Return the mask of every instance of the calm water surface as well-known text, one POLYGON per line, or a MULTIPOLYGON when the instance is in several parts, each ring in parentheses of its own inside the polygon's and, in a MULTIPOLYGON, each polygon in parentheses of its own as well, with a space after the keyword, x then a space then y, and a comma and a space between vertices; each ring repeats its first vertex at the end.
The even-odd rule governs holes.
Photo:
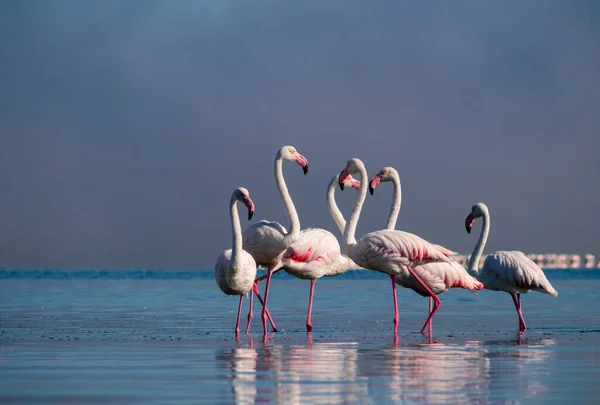
POLYGON ((304 328, 309 282, 276 275, 272 284, 270 307, 280 332, 270 334, 263 343, 259 309, 256 305, 251 336, 233 337, 238 299, 221 294, 209 272, 0 272, 0 404, 45 403, 137 403, 141 404, 174 403, 396 404, 502 404, 595 403, 600 396, 600 350, 599 271, 575 271, 547 271, 548 277, 560 294, 557 298, 533 292, 523 297, 524 315, 530 329, 524 334, 517 333, 518 321, 509 294, 487 291, 476 294, 454 290, 439 296, 443 302, 434 320, 434 333, 431 339, 418 333, 426 317, 428 301, 411 291, 399 288, 400 325, 398 342, 393 341, 392 328, 393 311, 389 279, 373 272, 352 272, 343 278, 322 279, 316 283, 312 335, 307 335, 304 328))

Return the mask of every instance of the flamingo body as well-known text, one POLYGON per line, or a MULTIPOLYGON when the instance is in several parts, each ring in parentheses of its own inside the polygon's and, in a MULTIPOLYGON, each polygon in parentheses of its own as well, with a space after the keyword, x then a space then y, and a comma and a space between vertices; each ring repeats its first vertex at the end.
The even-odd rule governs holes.
POLYGON ((261 220, 247 228, 242 235, 243 247, 255 260, 258 266, 262 266, 268 268, 278 267, 281 257, 287 247, 284 238, 287 233, 286 228, 276 221, 261 220))
POLYGON ((530 259, 522 251, 498 251, 493 254, 488 255, 484 262, 483 268, 479 273, 478 279, 483 283, 485 289, 496 291, 504 291, 510 293, 514 293, 525 294, 532 290, 556 296, 559 294, 553 287, 547 279, 542 269, 530 259))
POLYGON ((285 271, 296 278, 312 280, 320 278, 324 276, 332 276, 342 273, 352 267, 353 263, 348 257, 342 255, 339 244, 335 236, 330 232, 326 230, 317 228, 308 228, 300 233, 299 237, 294 244, 287 249, 283 256, 282 261, 285 271))
MULTIPOLYGON (((429 263, 414 267, 414 270, 424 283, 437 295, 447 291, 451 288, 462 288, 474 292, 483 289, 483 284, 469 274, 463 266, 456 262, 449 263, 429 263)), ((429 297, 427 291, 418 283, 414 277, 402 277, 396 276, 396 283, 402 287, 409 288, 424 297, 429 297)))
POLYGON ((240 271, 235 271, 236 269, 231 266, 232 258, 232 249, 228 249, 219 255, 214 270, 215 279, 222 292, 228 295, 245 295, 252 290, 257 271, 257 266, 255 260, 248 252, 244 251, 240 252, 239 262, 238 266, 240 271))
POLYGON ((413 234, 402 231, 386 229, 372 232, 365 235, 349 250, 349 256, 359 265, 363 267, 395 276, 409 277, 411 273, 407 270, 408 266, 413 266, 434 262, 452 262, 448 257, 432 244, 413 234))

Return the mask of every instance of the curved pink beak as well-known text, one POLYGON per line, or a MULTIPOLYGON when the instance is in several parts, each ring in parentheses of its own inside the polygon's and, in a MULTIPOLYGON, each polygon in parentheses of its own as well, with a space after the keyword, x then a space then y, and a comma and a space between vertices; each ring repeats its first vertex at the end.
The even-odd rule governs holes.
POLYGON ((244 205, 247 207, 248 211, 248 220, 251 220, 254 213, 254 204, 250 197, 245 197, 243 200, 244 205))
POLYGON ((348 169, 346 166, 340 173, 338 177, 338 180, 340 188, 343 192, 344 188, 344 183, 346 179, 349 176, 348 169))
POLYGON ((371 195, 373 195, 375 189, 380 182, 381 178, 380 178, 379 174, 372 177, 369 182, 369 191, 371 195))
POLYGON ((475 220, 475 217, 474 217, 472 212, 466 217, 465 222, 465 227, 467 232, 470 233, 471 231, 471 229, 475 220))
POLYGON ((296 162, 302 167, 304 175, 306 175, 308 171, 308 163, 306 158, 302 155, 297 152, 294 155, 296 159, 296 162))

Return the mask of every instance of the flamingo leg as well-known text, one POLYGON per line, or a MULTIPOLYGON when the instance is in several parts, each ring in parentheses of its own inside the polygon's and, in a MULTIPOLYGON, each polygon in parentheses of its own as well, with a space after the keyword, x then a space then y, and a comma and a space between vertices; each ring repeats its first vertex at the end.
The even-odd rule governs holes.
MULTIPOLYGON (((253 286, 253 290, 259 301, 264 308, 264 302, 259 292, 258 287, 256 279, 255 282, 253 286)), ((277 332, 277 329, 271 316, 268 310, 265 312, 267 313, 267 317, 269 321, 274 332, 277 332)))
POLYGON ((396 335, 399 322, 399 317, 397 299, 395 276, 390 274, 392 285, 393 294, 394 308, 395 313, 394 314, 394 335, 396 335))
MULTIPOLYGON (((432 303, 433 301, 431 297, 429 297, 429 314, 431 314, 432 310, 432 303)), ((430 319, 428 327, 429 329, 429 333, 431 337, 432 335, 432 320, 430 319)))
POLYGON ((247 326, 245 332, 248 336, 250 330, 251 322, 253 315, 253 296, 252 292, 250 292, 249 297, 250 302, 249 303, 249 311, 247 319, 248 319, 247 324, 247 326))
POLYGON ((235 335, 236 337, 239 336, 239 330, 240 318, 243 300, 243 295, 240 295, 240 299, 238 309, 237 320, 235 328, 235 335))
POLYGON ((314 289, 314 288, 316 280, 311 280, 310 295, 308 309, 306 325, 307 332, 311 332, 312 330, 311 318, 312 308, 314 289))
POLYGON ((271 277, 271 272, 269 269, 267 275, 267 280, 264 295, 264 299, 262 313, 261 315, 263 326, 264 337, 266 338, 267 333, 266 318, 267 306, 268 294, 270 285, 271 277))
POLYGON ((518 308, 517 310, 519 315, 520 321, 520 329, 521 331, 525 331, 527 328, 522 312, 521 301, 521 297, 520 293, 516 293, 517 297, 518 308))
POLYGON ((520 301, 520 294, 512 293, 510 293, 512 299, 519 317, 519 330, 522 331, 526 330, 526 326, 522 315, 520 301))
POLYGON ((408 271, 412 274, 421 286, 427 291, 431 298, 434 302, 433 308, 422 329, 421 328, 421 333, 424 334, 425 329, 429 326, 432 319, 440 304, 440 300, 422 280, 418 276, 411 267, 412 266, 407 266, 408 271))

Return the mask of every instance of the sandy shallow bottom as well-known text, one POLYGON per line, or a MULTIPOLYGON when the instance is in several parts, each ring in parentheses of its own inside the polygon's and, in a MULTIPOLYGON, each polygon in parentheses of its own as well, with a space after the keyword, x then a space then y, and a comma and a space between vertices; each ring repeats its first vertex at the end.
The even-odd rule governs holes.
POLYGON ((400 325, 397 343, 392 334, 392 304, 390 282, 384 278, 360 280, 326 279, 316 282, 312 334, 307 335, 304 328, 309 282, 276 276, 268 303, 279 330, 263 341, 259 307, 255 304, 251 335, 233 336, 238 299, 221 294, 212 279, 170 280, 34 280, 0 279, 0 404, 47 403, 76 404, 87 403, 202 403, 369 404, 404 403, 435 404, 594 403, 600 396, 600 312, 598 304, 599 278, 564 277, 556 273, 548 276, 560 294, 557 298, 533 292, 523 297, 524 314, 530 330, 522 334, 517 332, 517 318, 509 294, 485 291, 478 295, 456 290, 440 295, 442 304, 434 320, 433 338, 418 333, 426 317, 429 302, 413 292, 399 288, 400 325))

